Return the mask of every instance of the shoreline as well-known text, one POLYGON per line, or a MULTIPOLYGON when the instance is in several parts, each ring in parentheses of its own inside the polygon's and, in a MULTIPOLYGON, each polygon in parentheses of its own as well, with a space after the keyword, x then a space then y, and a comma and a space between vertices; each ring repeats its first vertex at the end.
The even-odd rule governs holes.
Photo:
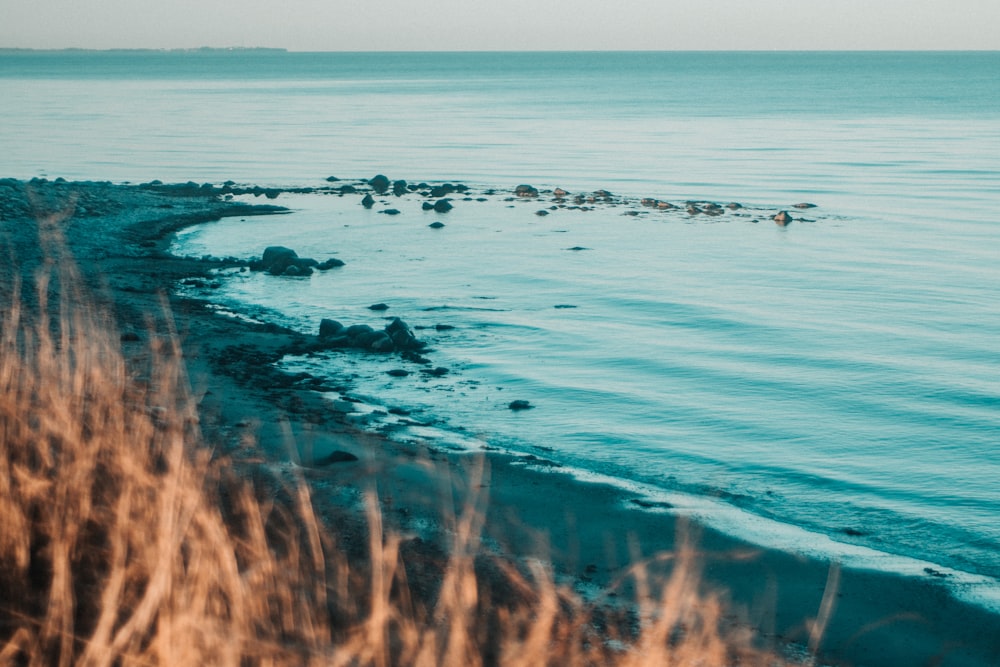
MULTIPOLYGON (((377 485, 383 511, 409 532, 426 520, 436 527, 448 524, 441 511, 461 514, 461 505, 442 508, 442 497, 463 498, 462 488, 473 482, 472 496, 483 509, 487 542, 515 559, 538 558, 552 563, 560 578, 597 592, 618 579, 632 563, 676 547, 677 517, 628 507, 628 495, 621 489, 574 480, 563 474, 532 470, 507 453, 486 452, 482 457, 416 448, 360 432, 334 411, 317 392, 269 365, 287 349, 307 342, 305 335, 277 327, 243 322, 214 313, 206 301, 169 293, 171 284, 182 278, 206 276, 225 261, 176 258, 167 253, 172 234, 187 226, 224 217, 283 213, 281 207, 258 207, 222 201, 217 191, 179 186, 158 188, 100 183, 64 183, 36 181, 36 207, 45 198, 56 204, 75 198, 77 211, 63 226, 67 246, 100 299, 112 306, 122 330, 140 338, 148 317, 160 312, 160 295, 166 292, 171 320, 181 338, 187 370, 207 440, 248 465, 283 466, 296 456, 293 447, 316 454, 302 466, 315 488, 377 485), (358 459, 319 467, 316 460, 341 451, 358 459)), ((734 623, 756 629, 764 642, 808 644, 808 620, 818 616, 830 580, 837 578, 836 592, 826 598, 836 603, 820 645, 820 660, 836 663, 888 665, 930 664, 939 655, 944 665, 987 665, 1000 660, 1000 616, 953 598, 940 581, 843 568, 834 578, 829 563, 756 547, 707 528, 691 527, 696 536, 704 587, 727 591, 735 611, 734 623)), ((41 259, 34 225, 24 225, 7 198, 2 240, 17 253, 23 284, 30 285, 32 272, 41 259)), ((129 336, 123 347, 140 343, 129 336)))

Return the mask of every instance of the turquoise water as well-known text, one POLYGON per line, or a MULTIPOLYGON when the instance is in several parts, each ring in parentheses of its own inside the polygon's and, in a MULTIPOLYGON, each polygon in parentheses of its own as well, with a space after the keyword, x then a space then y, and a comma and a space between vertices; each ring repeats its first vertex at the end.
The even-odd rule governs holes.
POLYGON ((616 209, 535 217, 536 204, 459 201, 447 216, 421 212, 417 201, 389 202, 404 212, 393 218, 364 210, 352 198, 282 197, 294 216, 212 224, 182 235, 179 251, 250 257, 276 242, 320 258, 333 253, 348 263, 344 269, 302 281, 237 274, 213 298, 312 331, 321 317, 378 323, 366 306, 380 301, 413 325, 451 324, 455 330, 421 332, 435 347, 432 360, 453 370, 444 379, 389 381, 386 360, 337 355, 309 363, 311 371, 351 375, 350 392, 374 403, 406 407, 431 427, 401 436, 486 442, 529 452, 673 498, 709 498, 740 512, 710 509, 719 523, 764 542, 833 540, 824 548, 903 556, 995 583, 1000 573, 1000 171, 1000 53, 261 54, 252 52, 199 54, 0 54, 0 171, 3 176, 219 182, 229 179, 265 185, 320 185, 328 175, 465 182, 479 191, 525 183, 583 193, 603 187, 623 196, 735 201, 762 212, 811 201, 810 221, 779 229, 762 214, 695 220, 650 212, 632 219, 616 209), (538 408, 514 415, 505 406, 513 398, 529 399, 538 408), (440 217, 448 226, 433 233, 425 225, 440 217))

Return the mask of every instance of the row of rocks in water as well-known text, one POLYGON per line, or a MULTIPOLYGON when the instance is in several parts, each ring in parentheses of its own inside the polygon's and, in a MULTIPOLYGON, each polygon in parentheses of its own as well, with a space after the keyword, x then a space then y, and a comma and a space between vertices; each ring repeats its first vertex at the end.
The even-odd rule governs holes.
MULTIPOLYGON (((426 182, 410 183, 401 179, 392 180, 382 173, 371 178, 345 183, 333 175, 325 180, 333 185, 326 187, 276 188, 239 186, 231 180, 219 186, 207 183, 162 184, 159 180, 139 186, 175 196, 219 196, 252 195, 274 199, 283 193, 314 193, 339 195, 364 194, 361 203, 366 209, 373 209, 377 203, 374 195, 392 195, 399 197, 410 194, 427 198, 421 205, 421 210, 446 213, 454 208, 454 198, 448 195, 463 195, 465 201, 473 201, 469 186, 459 183, 430 184, 426 182)), ((645 197, 638 201, 616 196, 606 189, 600 189, 587 193, 573 193, 558 187, 551 190, 542 190, 530 184, 520 184, 508 191, 512 196, 508 200, 536 200, 550 194, 554 206, 536 211, 540 217, 560 209, 589 211, 594 206, 605 205, 630 207, 624 215, 638 216, 642 208, 671 212, 682 212, 692 216, 714 217, 743 210, 744 206, 734 201, 723 205, 715 202, 692 200, 676 203, 654 197, 645 197)), ((796 219, 786 210, 781 210, 768 216, 779 226, 786 226, 796 219)), ((387 207, 378 212, 391 216, 402 214, 398 208, 387 207)), ((797 203, 792 208, 805 209, 816 207, 810 203, 797 203)), ((481 194, 488 196, 503 193, 489 188, 481 194)), ((478 197, 475 201, 486 201, 485 197, 478 197)))

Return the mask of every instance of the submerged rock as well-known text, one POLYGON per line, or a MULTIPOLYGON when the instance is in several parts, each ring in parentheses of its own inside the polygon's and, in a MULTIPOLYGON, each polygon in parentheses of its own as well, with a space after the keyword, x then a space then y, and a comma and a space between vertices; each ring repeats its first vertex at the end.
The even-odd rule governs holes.
POLYGON ((773 217, 774 222, 779 226, 786 226, 791 223, 794 219, 787 211, 781 211, 773 217))
POLYGON ((526 400, 519 399, 511 402, 508 406, 509 409, 513 411, 518 411, 530 409, 534 409, 534 406, 530 404, 530 402, 526 400))
POLYGON ((525 184, 522 184, 515 187, 514 194, 519 197, 531 198, 539 196, 539 191, 533 186, 525 184))
POLYGON ((369 192, 362 200, 361 205, 367 209, 371 209, 375 204, 375 200, 369 192))

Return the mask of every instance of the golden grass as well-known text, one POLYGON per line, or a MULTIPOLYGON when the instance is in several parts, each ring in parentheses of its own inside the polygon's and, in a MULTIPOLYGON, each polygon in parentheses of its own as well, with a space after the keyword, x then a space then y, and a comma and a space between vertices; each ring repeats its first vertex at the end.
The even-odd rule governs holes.
POLYGON ((367 499, 367 546, 351 542, 353 533, 317 516, 307 483, 249 482, 262 475, 238 475, 200 436, 196 406, 188 390, 176 335, 151 335, 146 364, 126 363, 113 322, 72 286, 81 284, 68 259, 61 257, 59 308, 47 308, 50 274, 38 275, 39 307, 29 315, 16 301, 3 309, 0 334, 0 665, 626 665, 786 665, 784 659, 757 649, 747 631, 726 629, 721 601, 699 591, 697 558, 688 546, 658 559, 675 563, 668 578, 656 581, 640 563, 628 571, 640 598, 634 609, 586 601, 570 587, 557 584, 547 564, 491 557, 479 544, 482 517, 474 498, 455 519, 446 558, 430 563, 432 585, 410 586, 419 552, 401 535, 385 530, 376 497, 367 499))

